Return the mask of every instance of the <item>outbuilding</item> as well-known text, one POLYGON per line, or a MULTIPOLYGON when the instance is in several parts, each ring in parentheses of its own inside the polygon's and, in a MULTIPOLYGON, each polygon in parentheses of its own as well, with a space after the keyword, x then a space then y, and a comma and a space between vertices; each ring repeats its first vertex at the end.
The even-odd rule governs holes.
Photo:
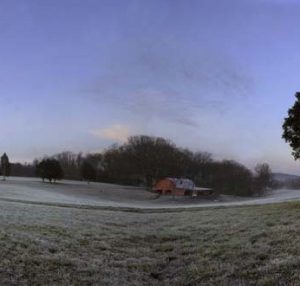
POLYGON ((153 191, 158 193, 161 194, 169 194, 181 196, 186 195, 192 195, 195 187, 195 185, 193 181, 189 179, 179 178, 174 178, 168 177, 157 181, 153 188, 153 191))

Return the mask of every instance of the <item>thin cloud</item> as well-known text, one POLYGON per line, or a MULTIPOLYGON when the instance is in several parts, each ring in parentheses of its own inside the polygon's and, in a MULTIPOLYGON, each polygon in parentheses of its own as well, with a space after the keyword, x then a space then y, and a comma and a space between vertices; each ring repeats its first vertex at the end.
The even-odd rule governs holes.
POLYGON ((90 131, 91 132, 89 133, 98 138, 103 139, 121 142, 125 142, 130 135, 130 128, 127 126, 119 124, 115 124, 111 126, 106 128, 98 129, 94 129, 90 131))
POLYGON ((138 92, 128 95, 128 100, 124 104, 128 109, 136 114, 140 117, 143 117, 147 119, 161 119, 176 123, 190 127, 195 127, 198 125, 196 120, 194 120, 192 110, 189 102, 184 99, 181 95, 175 92, 167 91, 156 90, 152 89, 153 90, 142 90, 138 92))
POLYGON ((148 46, 145 41, 137 43, 126 50, 126 57, 112 57, 111 65, 105 68, 105 73, 97 79, 90 82, 82 91, 93 100, 116 109, 131 111, 140 119, 156 118, 170 122, 176 122, 183 126, 198 126, 195 113, 203 110, 223 113, 232 109, 232 103, 252 93, 254 84, 252 79, 245 70, 228 55, 224 53, 204 50, 200 51, 186 51, 183 47, 176 49, 176 53, 168 44, 159 42, 148 46))

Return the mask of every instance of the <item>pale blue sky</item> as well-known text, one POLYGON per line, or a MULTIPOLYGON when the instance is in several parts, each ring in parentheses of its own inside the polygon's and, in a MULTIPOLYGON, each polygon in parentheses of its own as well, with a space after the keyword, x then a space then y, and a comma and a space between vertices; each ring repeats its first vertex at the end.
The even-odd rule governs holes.
POLYGON ((30 161, 35 157, 67 150, 88 152, 100 150, 116 141, 122 142, 127 135, 138 134, 158 135, 171 139, 180 146, 211 152, 218 158, 229 158, 238 160, 252 167, 256 162, 267 161, 277 171, 299 173, 300 165, 292 159, 288 146, 281 138, 281 127, 284 116, 294 100, 293 94, 299 89, 300 67, 300 1, 260 0, 202 0, 191 1, 163 0, 120 0, 116 1, 84 0, 62 0, 58 1, 42 0, 0 0, 0 112, 2 117, 0 149, 7 152, 12 160, 30 161))

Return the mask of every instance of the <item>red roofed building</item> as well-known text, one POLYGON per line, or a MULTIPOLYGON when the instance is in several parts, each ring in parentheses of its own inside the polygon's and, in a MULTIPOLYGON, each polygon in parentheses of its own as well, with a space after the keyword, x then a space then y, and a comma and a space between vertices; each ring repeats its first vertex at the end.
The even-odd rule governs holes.
POLYGON ((186 195, 192 195, 193 191, 194 191, 195 185, 193 181, 189 179, 177 178, 165 178, 156 182, 156 183, 153 188, 153 191, 162 194, 169 194, 181 196, 186 195))

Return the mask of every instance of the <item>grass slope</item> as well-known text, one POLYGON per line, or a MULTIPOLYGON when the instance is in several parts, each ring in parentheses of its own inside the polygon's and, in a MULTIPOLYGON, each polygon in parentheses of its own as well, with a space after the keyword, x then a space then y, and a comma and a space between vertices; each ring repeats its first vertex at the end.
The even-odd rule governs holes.
POLYGON ((6 202, 0 202, 0 280, 2 285, 300 285, 300 203, 289 203, 261 206, 194 210, 190 211, 140 213, 103 210, 91 210, 6 202))

